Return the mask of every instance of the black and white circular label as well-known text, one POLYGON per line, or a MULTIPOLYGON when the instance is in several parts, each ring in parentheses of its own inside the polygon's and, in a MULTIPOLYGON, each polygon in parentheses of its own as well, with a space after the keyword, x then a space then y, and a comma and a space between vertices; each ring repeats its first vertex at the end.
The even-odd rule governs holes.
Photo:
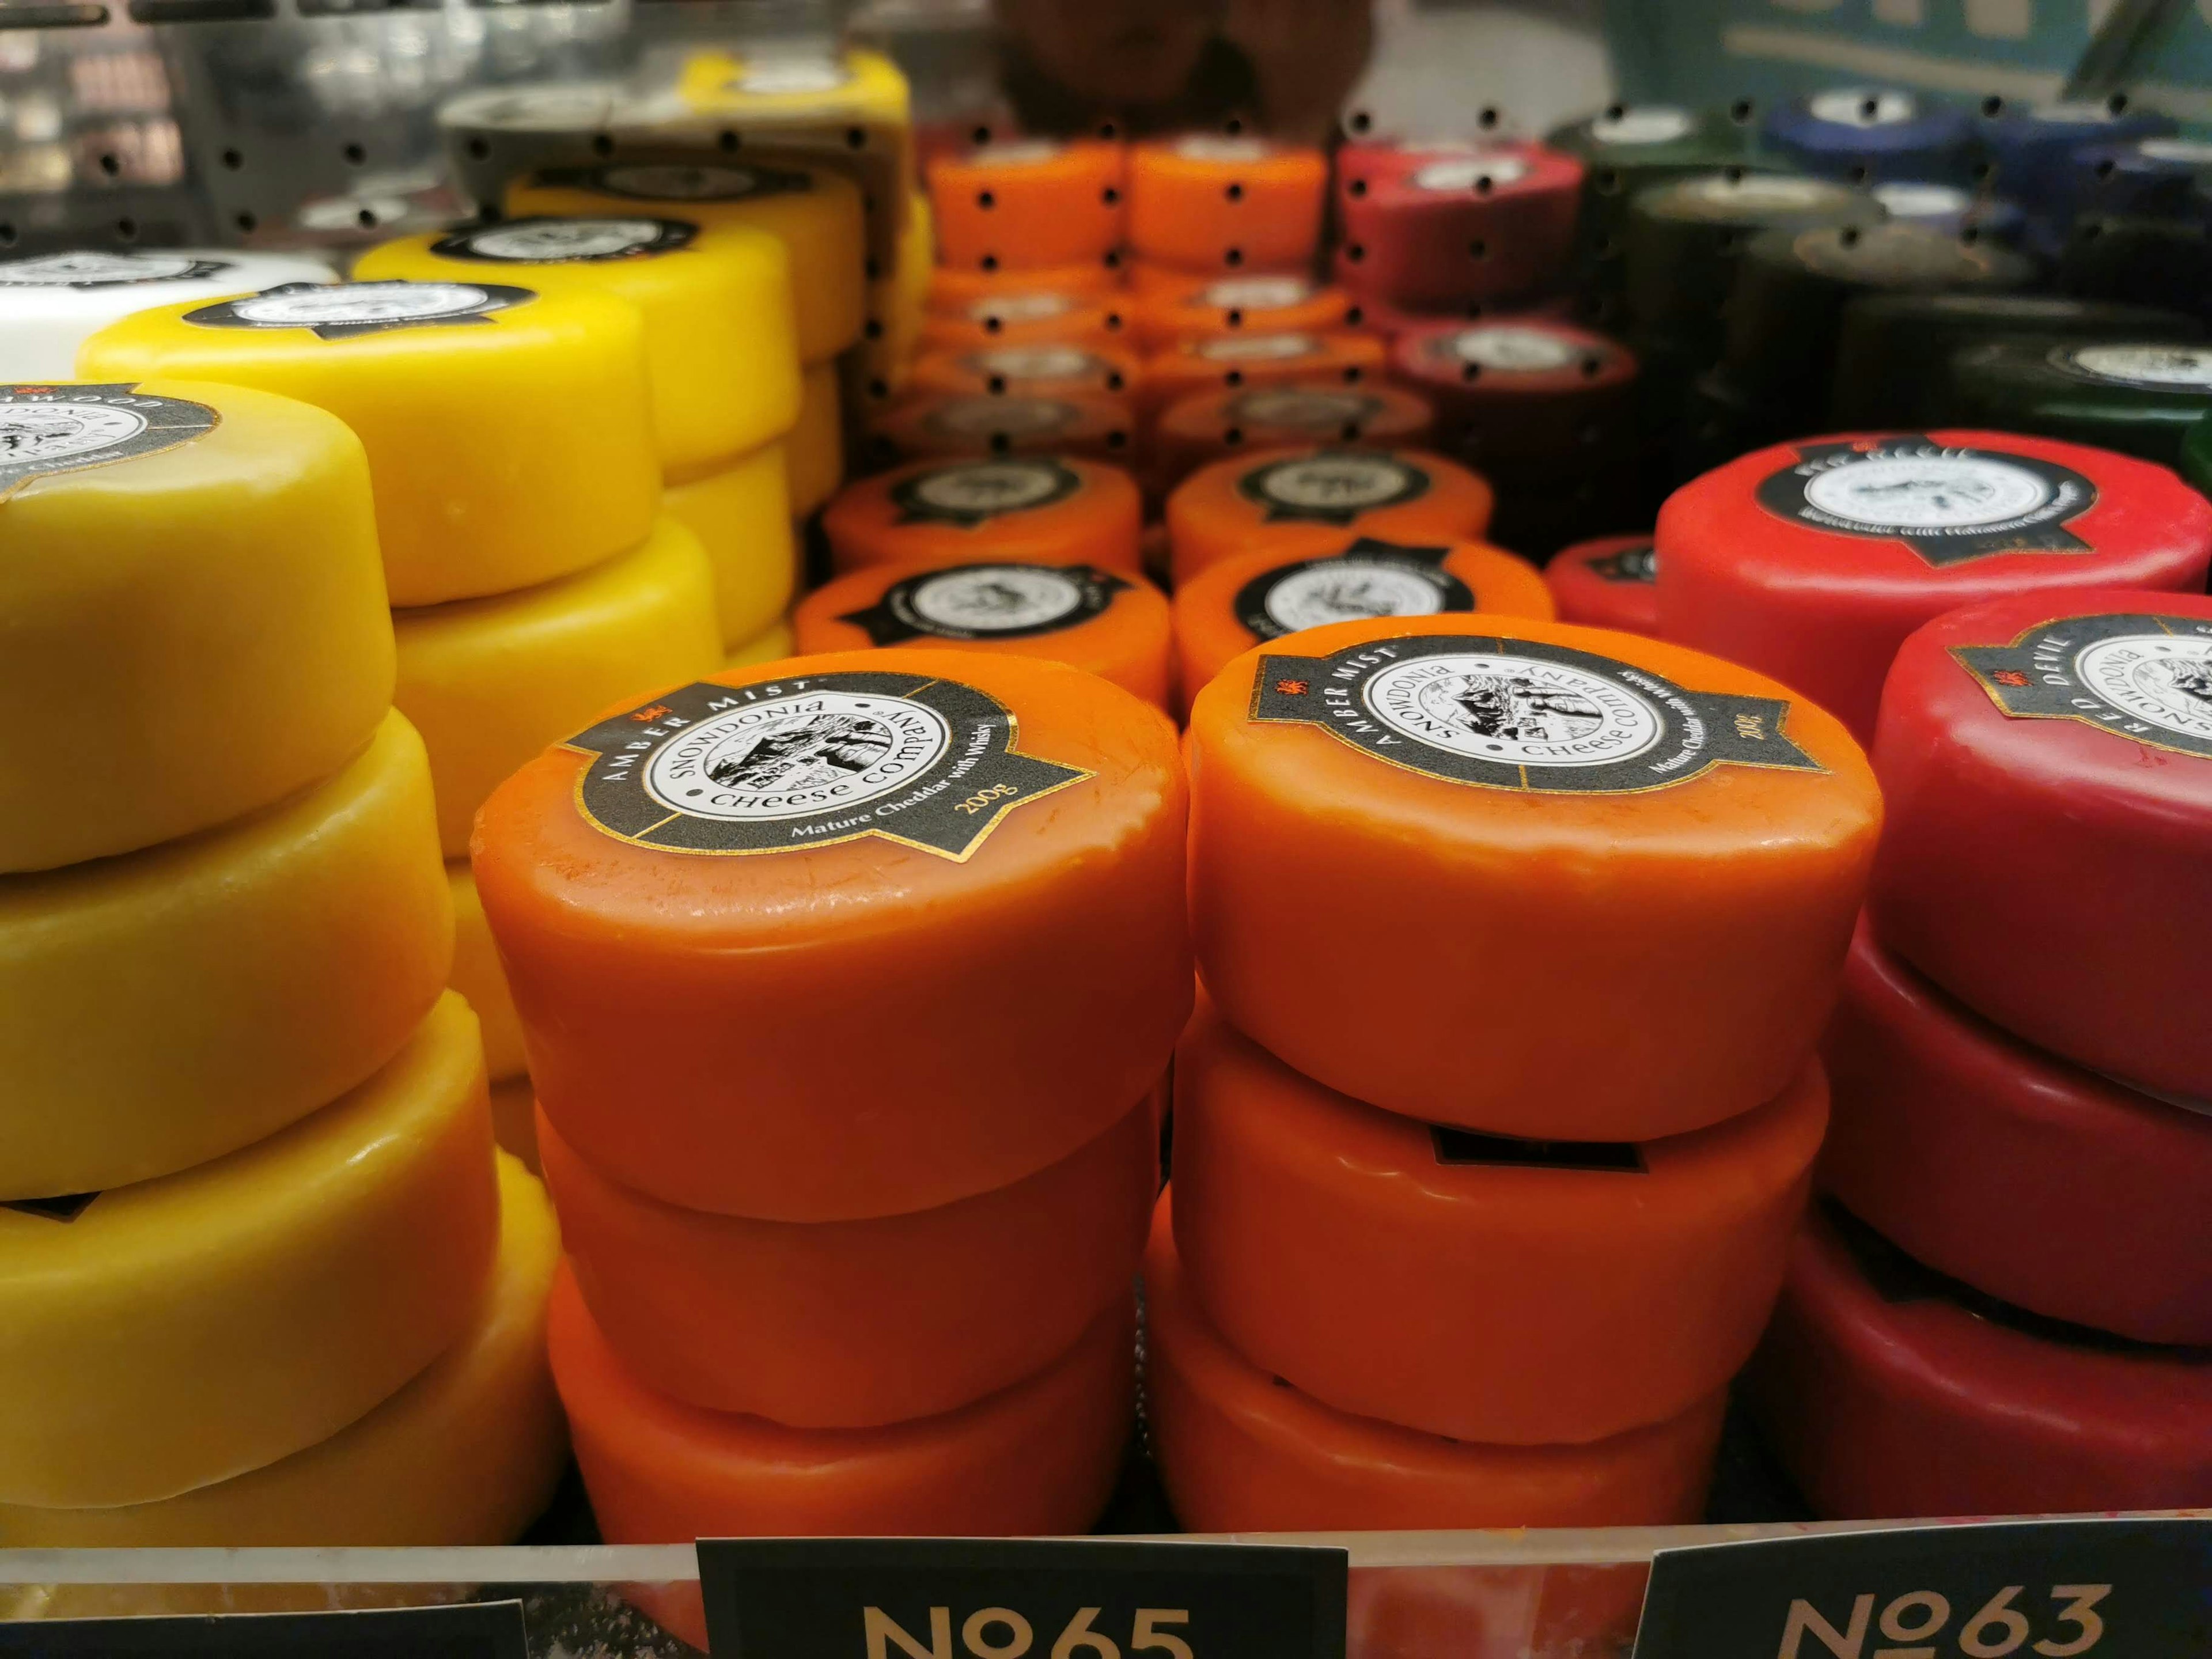
POLYGON ((1440 343, 1454 362, 1493 374, 1547 374, 1571 368, 1580 358, 1595 355, 1589 346, 1547 330, 1531 326, 1502 324, 1463 329, 1440 343))
POLYGON ((2048 355, 2051 365, 2080 379, 2160 390, 2212 391, 2212 349, 2184 344, 2124 343, 2054 347, 2048 355))
POLYGON ((1432 192, 1486 191, 1522 180, 1531 171, 1526 161, 1509 151, 1480 152, 1425 164, 1414 172, 1410 181, 1415 189, 1432 192))
POLYGON ((632 200, 655 202, 734 203, 811 191, 814 182, 807 173, 782 167, 672 161, 613 163, 588 167, 548 168, 537 174, 538 183, 550 186, 574 188, 632 200))
POLYGON ((173 253, 81 250, 0 260, 0 288, 60 288, 86 289, 184 281, 210 281, 235 267, 228 261, 173 253))
POLYGON ((1267 640, 1327 623, 1388 617, 1472 611, 1477 606, 1474 594, 1463 580, 1443 568, 1449 547, 1407 545, 1363 537, 1340 553, 1272 568, 1251 579, 1237 592, 1231 605, 1238 623, 1256 639, 1267 640))
POLYGON ((1363 514, 1412 502, 1427 495, 1432 483, 1426 471, 1389 452, 1326 449, 1257 465, 1237 478, 1237 494, 1262 510, 1265 522, 1303 521, 1349 526, 1363 514))
POLYGON ((1601 115, 1591 123, 1591 138, 1599 144, 1638 147, 1674 143, 1690 136, 1695 126, 1694 118, 1687 110, 1670 106, 1628 106, 1615 112, 1601 115))
POLYGON ((1784 734, 1790 707, 1786 701, 1692 691, 1626 663, 1560 646, 1498 635, 1411 635, 1348 647, 1323 658, 1264 655, 1255 680, 1252 720, 1318 725, 1348 744, 1407 769, 1457 783, 1538 793, 1637 793, 1683 783, 1722 763, 1804 770, 1824 770, 1784 734))
POLYGON ((1255 276, 1220 279, 1207 284, 1199 294, 1200 305, 1224 309, 1264 310, 1288 308, 1309 301, 1317 292, 1312 284, 1301 277, 1287 276, 1255 276))
POLYGON ((1011 381, 1063 381, 1096 379, 1110 368, 1106 361, 1077 347, 1043 345, 1037 346, 995 348, 971 354, 964 361, 972 373, 1011 381))
POLYGON ((1916 102, 1909 94, 1893 90, 1869 91, 1845 89, 1816 94, 1808 101, 1809 113, 1819 121, 1863 129, 1899 125, 1915 118, 1917 112, 1916 102))
POLYGON ((1655 547, 1649 543, 1623 548, 1587 562, 1585 568, 1602 580, 1626 584, 1650 585, 1656 582, 1656 564, 1655 547))
POLYGON ((204 435, 221 422, 217 411, 205 405, 181 399, 141 395, 131 383, 0 386, 0 500, 35 478, 114 464, 173 448, 204 435))
POLYGON ((911 475, 891 487, 891 500, 900 510, 900 523, 939 522, 973 529, 1005 515, 1045 508, 1071 498, 1082 489, 1082 477, 1067 465, 1055 459, 1023 458, 948 463, 911 475))
POLYGON ((497 313, 536 299, 533 289, 503 285, 393 280, 325 285, 294 283, 189 311, 181 320, 195 326, 249 329, 308 329, 322 338, 335 339, 404 329, 483 325, 497 313))
POLYGON ((1057 567, 1018 562, 967 564, 907 577, 892 585, 875 605, 839 617, 864 629, 876 646, 886 646, 922 636, 975 643, 1015 639, 1066 630, 1103 613, 1129 585, 1125 580, 1087 566, 1057 567))
POLYGON ((525 218, 448 234, 430 244, 430 252, 441 257, 491 263, 538 264, 592 263, 659 254, 686 247, 696 238, 697 226, 679 220, 641 217, 548 217, 525 218))
POLYGON ((1930 565, 1945 566, 2002 553, 2087 551, 2089 547, 2065 526, 2096 503, 2097 488, 2081 473, 2039 457, 1989 448, 1940 445, 1923 436, 1901 436, 1796 447, 1797 463, 1771 475, 1758 485, 1757 499, 1769 513, 1819 529, 1871 538, 1903 542, 1930 565))
POLYGON ((1225 421, 1246 428, 1271 428, 1318 434, 1338 434, 1346 427, 1361 428, 1383 412, 1384 405, 1381 399, 1366 394, 1312 387, 1268 387, 1238 392, 1221 406, 1225 421))
POLYGON ((1211 361, 1227 362, 1285 362, 1320 354, 1321 343, 1311 335, 1297 332, 1280 333, 1231 335, 1198 343, 1193 349, 1198 356, 1211 361))
POLYGON ((2212 759, 2212 621, 2143 612, 2063 617, 2030 629, 2008 646, 1954 647, 1954 656, 2008 717, 2070 720, 2096 726, 2134 743, 2212 759))
POLYGON ((839 672, 730 687, 700 682, 598 724, 564 745, 592 757, 577 791, 580 811, 598 829, 624 842, 678 852, 711 854, 766 854, 826 845, 872 835, 964 861, 1012 809, 1091 775, 1016 751, 1014 715, 994 696, 954 680, 896 672, 839 672))
POLYGON ((931 406, 921 418, 925 428, 939 435, 963 439, 1029 439, 1049 436, 1077 425, 1082 413, 1075 405, 1049 398, 977 394, 949 396, 931 406))

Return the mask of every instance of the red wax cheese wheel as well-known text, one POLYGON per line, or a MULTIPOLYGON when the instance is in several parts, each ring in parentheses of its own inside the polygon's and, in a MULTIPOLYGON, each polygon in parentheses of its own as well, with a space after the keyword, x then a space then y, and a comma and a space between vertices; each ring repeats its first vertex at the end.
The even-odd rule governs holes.
POLYGON ((1639 1144, 1516 1140, 1437 1127, 1362 1105, 1297 1074, 1230 1028, 1204 1001, 1176 1055, 1175 1164, 1176 1244, 1191 1295, 1238 1354, 1334 1409, 1467 1441, 1520 1444, 1584 1443, 1680 1415, 1721 1389, 1753 1352, 1778 1291, 1827 1118, 1827 1087, 1814 1061, 1769 1104, 1700 1132, 1639 1144))
POLYGON ((2212 505, 2162 466, 2114 453, 2030 435, 1941 429, 1923 434, 1849 435, 1803 440, 1755 452, 1706 474, 1671 495, 1658 515, 1659 610, 1665 636, 1761 669, 1816 701, 1869 742, 1885 676, 1905 636, 1945 611, 2010 593, 2118 586, 2201 592, 2212 550, 2212 505))
POLYGON ((1123 238, 1124 151, 1115 143, 1091 141, 1063 143, 1047 139, 1021 138, 991 143, 931 161, 927 172, 939 259, 948 267, 986 272, 1103 263, 1123 238))
POLYGON ((931 271, 926 304, 930 312, 963 313, 977 301, 1000 297, 1044 292, 1107 299, 1120 294, 1121 273, 1109 263, 1095 260, 1069 265, 993 272, 965 271, 939 265, 931 271))
POLYGON ((589 1314, 566 1264, 556 1277, 548 1322, 551 1366, 600 1532, 608 1543, 669 1543, 726 1536, 1072 1534, 1087 1531, 1110 1496, 1128 1432, 1133 1382, 1133 1316, 1127 1299, 1093 1322, 1073 1347, 1033 1376, 958 1411, 895 1425, 849 1430, 791 1428, 756 1416, 706 1411, 657 1395, 623 1367, 589 1314))
POLYGON ((1200 468, 1175 488, 1164 507, 1175 580, 1178 587, 1207 567, 1231 557, 1261 551, 1311 556, 1340 550, 1347 536, 1366 536, 1411 544, 1475 539, 1486 529, 1495 496, 1486 481, 1471 471, 1425 452, 1321 444, 1251 452, 1200 468))
POLYGON ((1881 799, 1866 759, 1833 719, 1752 671, 1653 640, 1517 617, 1445 615, 1335 624, 1246 653, 1194 699, 1189 731, 1193 935, 1207 988, 1229 1021, 1299 1071, 1354 1098, 1427 1121, 1536 1139, 1645 1140, 1701 1128, 1773 1099, 1796 1075, 1831 1009, 1880 826, 1881 799))
POLYGON ((1158 416, 1152 430, 1152 459, 1158 471, 1175 483, 1200 465, 1252 450, 1316 443, 1363 444, 1384 448, 1427 447, 1433 427, 1432 410, 1423 398, 1377 384, 1350 385, 1304 381, 1191 394, 1168 405, 1158 416))
POLYGON ((1261 137, 1200 134, 1134 145, 1128 153, 1128 240, 1142 258, 1200 273, 1296 266, 1312 258, 1319 240, 1329 166, 1320 149, 1278 146, 1261 137))
POLYGON ((538 1141, 577 1281, 597 1324, 628 1368, 654 1391, 697 1407, 751 1413, 793 1427, 863 1428, 938 1414, 970 1404, 1050 1364, 1105 1310, 1126 1303, 1158 1184, 1158 1136, 1149 1097, 1092 1142, 1025 1180, 946 1206, 898 1216, 826 1223, 765 1222, 680 1209, 636 1194, 595 1170, 541 1121, 538 1141))
POLYGON ((822 520, 834 568, 841 573, 889 563, 966 563, 986 560, 1091 565, 1134 575, 1140 568, 1141 497, 1131 478, 1120 468, 1072 456, 1011 456, 914 463, 849 485, 826 507, 822 520))
POLYGON ((1391 349, 1393 368, 1431 401, 1437 411, 1441 447, 1475 465, 1512 470, 1518 482, 1532 471, 1580 475, 1632 444, 1638 360, 1626 347, 1599 334, 1544 318, 1522 319, 1425 327, 1401 333, 1391 349))
POLYGON ((1362 618, 1478 611, 1543 618, 1554 612, 1551 597, 1538 570, 1516 556, 1481 543, 1412 545, 1364 537, 1340 537, 1334 550, 1322 554, 1263 551, 1228 559, 1206 568, 1176 590, 1172 605, 1178 672, 1186 702, 1244 650, 1304 629, 1362 618))
POLYGON ((803 654, 910 644, 1047 659, 1097 673, 1164 710, 1170 698, 1170 629, 1169 601, 1146 580, 1088 567, 998 562, 951 566, 907 563, 876 566, 834 580, 804 599, 793 615, 797 653, 803 654))
POLYGON ((1178 400, 1202 392, 1316 381, 1355 388, 1381 380, 1386 357, 1380 343, 1361 333, 1293 331, 1237 332, 1187 340, 1146 356, 1143 362, 1138 401, 1145 410, 1156 414, 1178 400))
POLYGON ((1340 161, 1340 208, 1345 237, 1342 256, 1363 295, 1372 294, 1401 307, 1448 308, 1464 301, 1529 294, 1551 285, 1566 262, 1577 223, 1583 168, 1576 158, 1537 144, 1509 143, 1480 148, 1363 145, 1348 148, 1340 161))
POLYGON ((902 400, 870 420, 871 443, 886 460, 1026 453, 1064 454, 1104 461, 1125 461, 1133 451, 1133 416, 1125 399, 1097 392, 1050 395, 925 392, 902 400))
POLYGON ((2027 1042, 2158 1091, 2212 1098, 2212 1022, 2180 988, 2195 982, 2195 948, 2212 923, 2205 853, 2212 824, 2212 601, 2196 594, 2093 591, 2008 598, 1953 613, 1922 629, 1901 648, 1884 699, 1875 753, 1895 826, 1876 867, 1871 910, 1882 941, 1969 1006, 2027 1042))
POLYGON ((1833 1517, 2055 1514, 2201 1507, 2212 1494, 2212 1361, 2200 1350, 2150 1348, 2012 1310, 1929 1272, 1847 1215, 1822 1213, 1799 1237, 1774 1321, 1747 1377, 1748 1396, 1784 1467, 1819 1516, 1833 1517))
POLYGON ((1140 379, 1137 359, 1124 349, 1092 343, 1062 343, 994 346, 965 351, 925 353, 915 364, 908 385, 916 392, 965 394, 1012 394, 1048 397, 1077 394, 1133 394, 1140 379))
POLYGON ((1659 632, 1652 535, 1647 533, 1587 540, 1561 550, 1544 568, 1544 577, 1554 598, 1559 619, 1580 624, 1656 636, 1659 632))
POLYGON ((1835 1088, 1835 1121, 1820 1172, 1823 1188, 1915 1258, 1986 1293, 2038 1313, 2150 1342, 2212 1346, 2212 1231, 2203 1224, 2206 1194, 2212 1193, 2212 1117, 2153 1100, 2033 1048, 1965 1010, 1881 948, 1863 923, 1825 1046, 1835 1088))
POLYGON ((1203 1532, 1376 1530, 1644 1525, 1691 1522, 1700 1515, 1726 1402, 1718 1393, 1677 1419, 1588 1445, 1504 1446, 1460 1442, 1330 1409, 1242 1358, 1206 1322, 1182 1274, 1172 1235, 1170 1197, 1161 1199, 1145 1262, 1147 1419, 1154 1457, 1176 1516, 1187 1529, 1203 1532))
POLYGON ((1147 350, 1157 351, 1182 342, 1240 333, 1323 332, 1358 326, 1350 295, 1340 289, 1319 286, 1302 275, 1232 275, 1191 281, 1139 297, 1135 319, 1139 342, 1147 350))
POLYGON ((495 793, 477 817, 473 868, 525 1028, 538 1101, 565 1141, 610 1176, 676 1206, 770 1219, 817 1221, 905 1213, 1001 1187, 1054 1164, 1103 1131, 1158 1079, 1191 1005, 1193 982, 1183 918, 1185 793, 1172 726, 1155 709, 1098 678, 1050 662, 970 651, 893 649, 803 658, 723 673, 611 716, 523 768, 495 793))
POLYGON ((975 301, 960 312, 933 312, 924 317, 920 335, 921 349, 927 351, 963 351, 994 346, 1059 343, 1113 344, 1128 328, 1121 307, 1113 298, 1045 291, 1008 293, 975 301))

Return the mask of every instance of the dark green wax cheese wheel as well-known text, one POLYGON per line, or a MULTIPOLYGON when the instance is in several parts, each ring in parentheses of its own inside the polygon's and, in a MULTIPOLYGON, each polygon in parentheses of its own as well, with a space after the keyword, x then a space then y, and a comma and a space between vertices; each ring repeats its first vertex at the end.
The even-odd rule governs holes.
POLYGON ((1961 348, 1949 360, 1945 398, 1948 423, 1976 425, 2059 437, 2172 465, 2179 465, 2185 437, 2212 405, 2212 345, 2152 339, 2087 340, 2022 335, 1961 348))

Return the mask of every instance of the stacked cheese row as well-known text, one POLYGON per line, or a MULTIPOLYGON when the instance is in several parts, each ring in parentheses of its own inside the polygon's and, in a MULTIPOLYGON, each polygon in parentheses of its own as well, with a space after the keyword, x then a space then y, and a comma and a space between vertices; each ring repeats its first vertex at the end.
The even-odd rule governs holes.
MULTIPOLYGON (((603 1535, 623 1543, 735 1534, 1079 1533, 1095 1518, 1116 1480, 1133 1391, 1131 1280, 1157 1182, 1158 1088, 1193 994, 1183 905, 1185 793, 1173 726, 1155 709, 1092 674, 1008 654, 896 648, 805 657, 671 689, 577 733, 502 784, 477 821, 475 871, 529 1037, 543 1155, 569 1255, 553 1299, 552 1362, 603 1535)), ((661 1609, 681 1629, 696 1629, 696 1607, 661 1609)))
POLYGON ((1238 656, 1195 697, 1189 729, 1193 936, 1207 1000, 1177 1054, 1172 1210, 1163 1203, 1148 1256, 1148 1424, 1161 1472, 1182 1521, 1200 1530, 1583 1526, 1689 1522, 1699 1515, 1730 1376, 1752 1352, 1779 1285, 1827 1116, 1827 1088, 1813 1049, 1833 999, 1879 826, 1879 794, 1862 753, 1835 720, 1752 671, 1644 638, 1508 617, 1434 615, 1322 626, 1238 656))
POLYGON ((565 1459, 562 1427, 543 1358, 544 1308, 556 1256, 552 1216, 535 1181, 494 1149, 477 1019, 445 987, 453 939, 422 739, 392 704, 395 657, 364 446, 330 413, 262 390, 106 368, 95 382, 0 387, 0 601, 10 641, 0 669, 0 1543, 16 1546, 493 1544, 513 1539, 542 1507, 565 1459))

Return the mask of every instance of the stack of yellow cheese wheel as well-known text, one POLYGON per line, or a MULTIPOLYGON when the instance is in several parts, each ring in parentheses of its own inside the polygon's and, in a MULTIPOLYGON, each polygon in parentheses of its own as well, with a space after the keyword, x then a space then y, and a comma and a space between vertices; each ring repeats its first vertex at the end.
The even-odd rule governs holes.
POLYGON ((114 374, 95 381, 0 387, 0 603, 10 642, 0 657, 0 1545, 495 1543, 514 1536, 544 1504, 563 1462, 563 1432, 539 1344, 555 1248, 544 1194, 524 1171, 495 1164, 477 1019, 446 987, 453 934, 424 743, 392 703, 396 662, 364 445, 339 419, 305 403, 242 386, 114 374))
MULTIPOLYGON (((450 279, 282 288, 219 303, 143 311, 96 334, 80 350, 81 372, 97 381, 172 374, 260 388, 319 406, 351 427, 366 449, 398 649, 397 704, 427 745, 437 830, 459 930, 452 982, 480 1012, 510 1149, 529 1155, 526 1065, 511 1005, 467 873, 468 836, 476 809, 501 779, 548 743, 613 701, 713 668, 723 654, 714 569, 696 534, 659 507, 667 426, 657 453, 648 319, 630 300, 580 282, 539 283, 538 275, 483 262, 450 279)), ((695 410, 680 432, 695 448, 788 416, 788 397, 774 410, 695 410)), ((757 237, 750 264, 781 266, 777 245, 757 237)))

